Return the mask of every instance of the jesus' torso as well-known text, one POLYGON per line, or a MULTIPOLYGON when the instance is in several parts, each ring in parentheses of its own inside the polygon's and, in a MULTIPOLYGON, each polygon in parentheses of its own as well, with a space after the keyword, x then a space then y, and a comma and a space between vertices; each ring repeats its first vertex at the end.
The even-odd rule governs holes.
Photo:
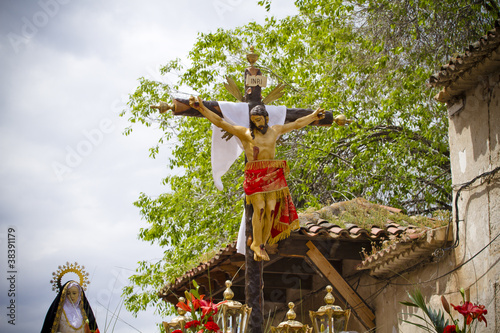
POLYGON ((267 132, 263 134, 257 130, 254 131, 255 135, 255 138, 252 138, 250 129, 247 129, 243 138, 241 136, 240 138, 248 161, 275 159, 275 144, 279 134, 273 126, 267 128, 267 132))

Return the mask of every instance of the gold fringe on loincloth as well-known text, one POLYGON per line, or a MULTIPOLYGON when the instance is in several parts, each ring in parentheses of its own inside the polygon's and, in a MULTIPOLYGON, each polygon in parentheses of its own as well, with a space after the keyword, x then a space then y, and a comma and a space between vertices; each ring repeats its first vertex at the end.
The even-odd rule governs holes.
POLYGON ((285 160, 256 160, 254 161, 250 161, 246 163, 245 167, 245 171, 247 170, 251 170, 269 168, 280 168, 284 169, 284 175, 288 175, 290 171, 288 166, 285 160))
POLYGON ((283 230, 275 237, 270 236, 267 242, 270 245, 274 244, 279 241, 288 238, 290 235, 292 230, 298 230, 300 226, 299 224, 299 220, 298 219, 294 221, 289 225, 284 223, 278 222, 279 225, 278 228, 284 225, 283 230))

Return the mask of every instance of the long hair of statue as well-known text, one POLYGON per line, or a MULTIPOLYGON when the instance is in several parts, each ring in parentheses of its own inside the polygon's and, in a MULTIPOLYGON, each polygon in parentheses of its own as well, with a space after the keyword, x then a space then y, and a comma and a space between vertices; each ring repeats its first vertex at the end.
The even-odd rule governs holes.
MULTIPOLYGON (((76 281, 67 281, 64 285, 60 290, 58 294, 52 303, 47 312, 42 328, 41 333, 52 333, 56 332, 55 329, 58 324, 55 321, 58 316, 57 315, 58 310, 62 312, 62 305, 64 301, 62 297, 66 288, 68 284, 76 281), (61 307, 58 306, 61 304, 61 307)), ((92 310, 89 304, 85 295, 85 292, 81 289, 82 298, 81 298, 83 309, 89 322, 89 327, 91 331, 95 331, 98 327, 92 310)))

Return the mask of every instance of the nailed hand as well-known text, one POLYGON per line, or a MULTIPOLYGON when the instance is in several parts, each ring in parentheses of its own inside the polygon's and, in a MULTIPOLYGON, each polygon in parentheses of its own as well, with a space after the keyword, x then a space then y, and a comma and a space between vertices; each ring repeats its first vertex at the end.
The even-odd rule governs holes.
POLYGON ((190 107, 198 110, 200 107, 203 101, 202 100, 200 97, 196 97, 192 96, 189 99, 189 103, 190 107))

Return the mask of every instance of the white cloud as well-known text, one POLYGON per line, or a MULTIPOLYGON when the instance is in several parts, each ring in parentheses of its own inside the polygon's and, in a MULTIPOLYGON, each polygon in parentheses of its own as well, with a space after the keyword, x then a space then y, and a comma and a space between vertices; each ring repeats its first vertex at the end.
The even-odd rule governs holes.
MULTIPOLYGON (((226 0, 216 1, 98 1, 43 0, 39 1, 3 1, 0 5, 0 125, 0 192, 1 244, 5 243, 8 225, 16 229, 17 263, 17 326, 8 325, 4 317, 0 322, 0 332, 30 332, 40 330, 46 312, 55 295, 49 284, 52 272, 67 261, 83 263, 91 274, 92 282, 87 295, 94 302, 109 304, 113 310, 118 306, 122 288, 140 260, 158 260, 162 255, 162 249, 136 239, 139 229, 146 226, 133 203, 142 192, 155 196, 167 191, 160 181, 167 173, 168 148, 155 161, 149 158, 148 148, 155 144, 161 133, 155 128, 136 128, 129 138, 121 134, 127 122, 117 116, 117 110, 124 106, 124 97, 135 89, 138 77, 155 75, 157 66, 177 57, 185 57, 195 40, 197 33, 242 25, 253 19, 263 20, 266 12, 251 1, 226 0), (58 177, 53 164, 65 166, 69 171, 58 177), (60 5, 51 12, 41 5, 56 2, 60 5), (12 44, 11 36, 20 36, 22 42, 12 44)), ((128 323, 117 322, 115 332, 153 332, 162 319, 149 311, 134 318, 122 308, 120 317, 128 323)), ((272 6, 282 10, 282 15, 290 13, 293 6, 283 0, 276 0, 272 6)), ((105 324, 106 315, 101 306, 91 302, 101 326, 105 324)), ((0 283, 0 292, 4 294, 7 282, 3 278, 0 283)), ((0 304, 3 308, 8 300, 2 296, 0 304)))

